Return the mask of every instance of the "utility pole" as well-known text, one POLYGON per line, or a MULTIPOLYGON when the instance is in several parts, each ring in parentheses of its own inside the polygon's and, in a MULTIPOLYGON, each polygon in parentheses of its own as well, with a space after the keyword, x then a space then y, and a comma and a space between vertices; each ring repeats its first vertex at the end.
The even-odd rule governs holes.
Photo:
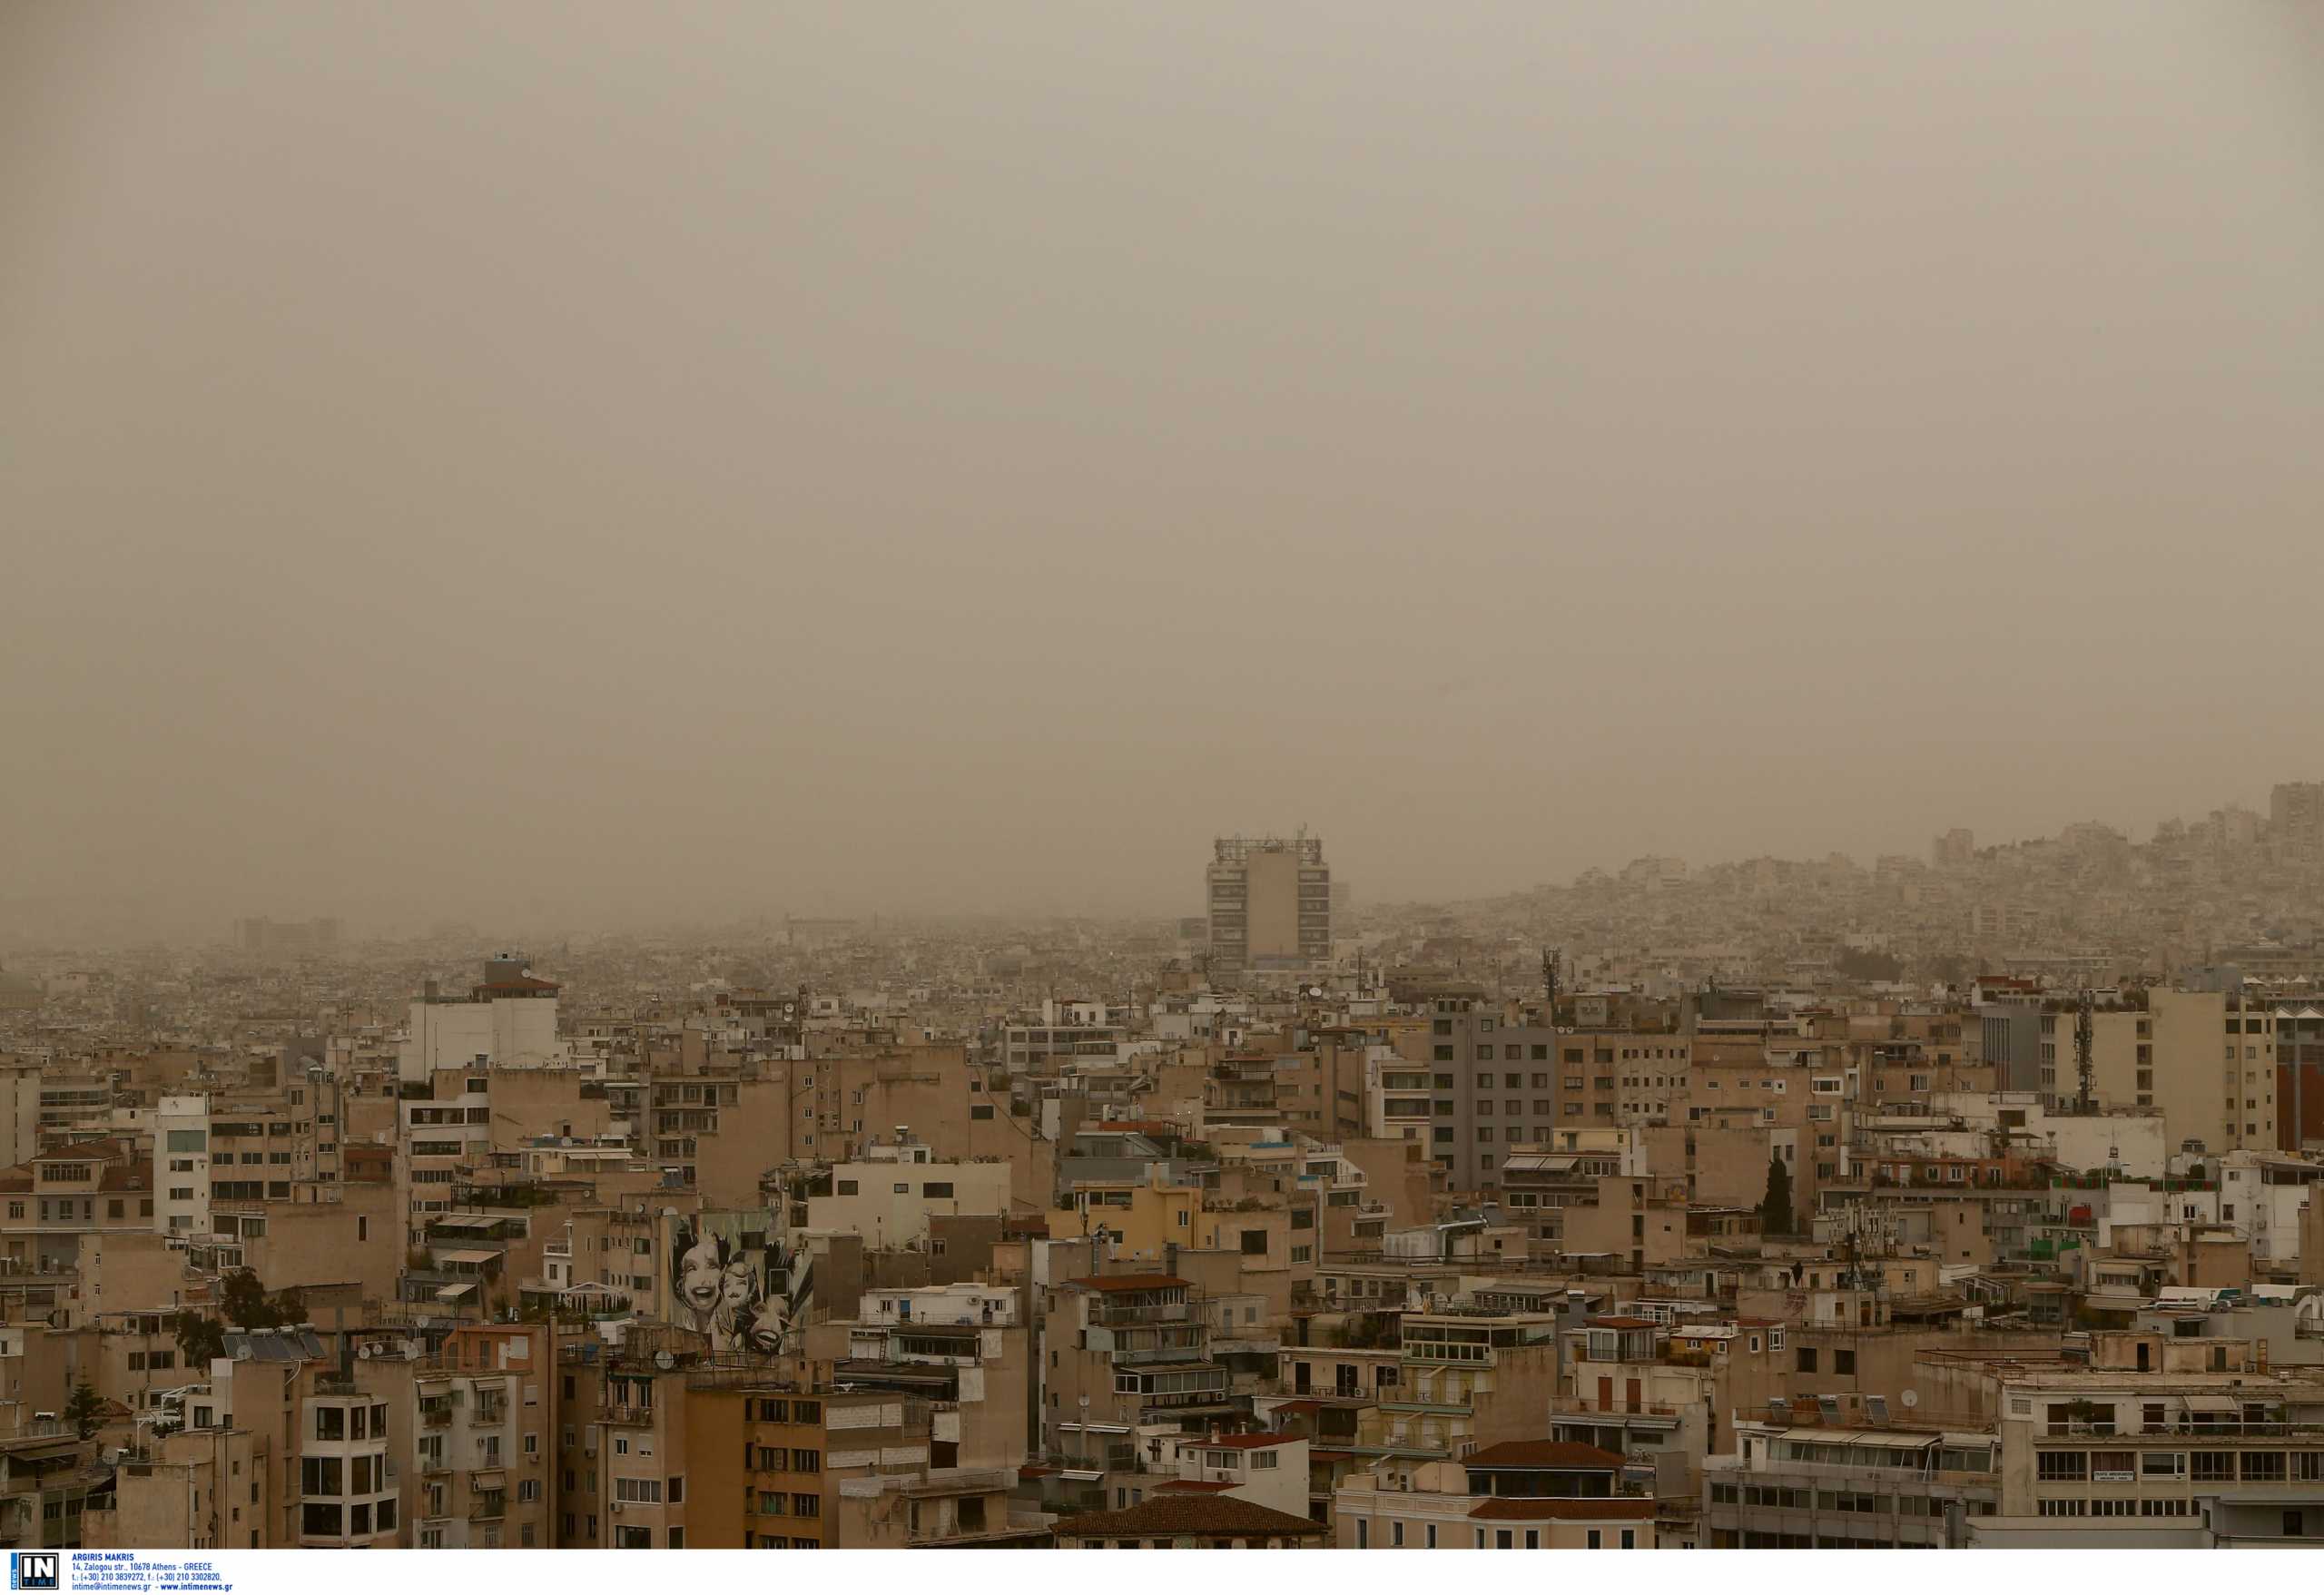
POLYGON ((1545 995, 1544 1025, 1555 1029, 1559 978, 1558 964, 1562 950, 1544 948, 1541 956, 1541 972, 1545 995))

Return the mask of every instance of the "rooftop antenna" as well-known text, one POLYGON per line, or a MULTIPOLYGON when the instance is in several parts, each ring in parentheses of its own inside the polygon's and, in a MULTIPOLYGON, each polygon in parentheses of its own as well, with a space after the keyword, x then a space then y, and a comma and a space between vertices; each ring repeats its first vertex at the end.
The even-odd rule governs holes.
POLYGON ((1558 961, 1562 950, 1543 948, 1541 958, 1541 967, 1545 998, 1545 1023, 1554 1029, 1556 1003, 1558 992, 1558 961))

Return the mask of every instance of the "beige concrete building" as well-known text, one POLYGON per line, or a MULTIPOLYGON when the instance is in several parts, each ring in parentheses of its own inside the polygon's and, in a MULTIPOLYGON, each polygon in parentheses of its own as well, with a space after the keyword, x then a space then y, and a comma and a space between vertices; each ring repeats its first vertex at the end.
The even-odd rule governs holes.
POLYGON ((1330 877, 1319 838, 1248 840, 1238 838, 1217 838, 1205 880, 1209 918, 1209 954, 1214 970, 1311 968, 1327 963, 1331 956, 1330 877))

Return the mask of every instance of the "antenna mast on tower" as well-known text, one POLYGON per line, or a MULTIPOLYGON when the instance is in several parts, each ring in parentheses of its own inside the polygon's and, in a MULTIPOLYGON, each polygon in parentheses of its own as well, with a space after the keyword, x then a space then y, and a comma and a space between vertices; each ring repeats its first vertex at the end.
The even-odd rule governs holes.
POLYGON ((2088 1116, 2094 1111, 2093 1042, 2093 1006, 2092 992, 2085 987, 2080 994, 2074 1035, 2078 1091, 2078 1111, 2088 1116))

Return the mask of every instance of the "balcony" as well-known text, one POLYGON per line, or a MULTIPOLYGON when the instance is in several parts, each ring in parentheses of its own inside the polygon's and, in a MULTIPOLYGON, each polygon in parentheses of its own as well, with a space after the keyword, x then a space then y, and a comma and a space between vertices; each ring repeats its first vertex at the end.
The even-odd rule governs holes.
POLYGON ((1195 1311, 1194 1304, 1183 1302, 1139 1305, 1110 1304, 1091 1309, 1088 1322, 1094 1327, 1111 1327, 1139 1324, 1189 1322, 1195 1311))
POLYGON ((1137 1448, 1132 1445, 1109 1445, 1101 1452, 1049 1452, 1042 1458, 1047 1465, 1064 1470, 1118 1472, 1133 1472, 1138 1470, 1139 1459, 1137 1448))

